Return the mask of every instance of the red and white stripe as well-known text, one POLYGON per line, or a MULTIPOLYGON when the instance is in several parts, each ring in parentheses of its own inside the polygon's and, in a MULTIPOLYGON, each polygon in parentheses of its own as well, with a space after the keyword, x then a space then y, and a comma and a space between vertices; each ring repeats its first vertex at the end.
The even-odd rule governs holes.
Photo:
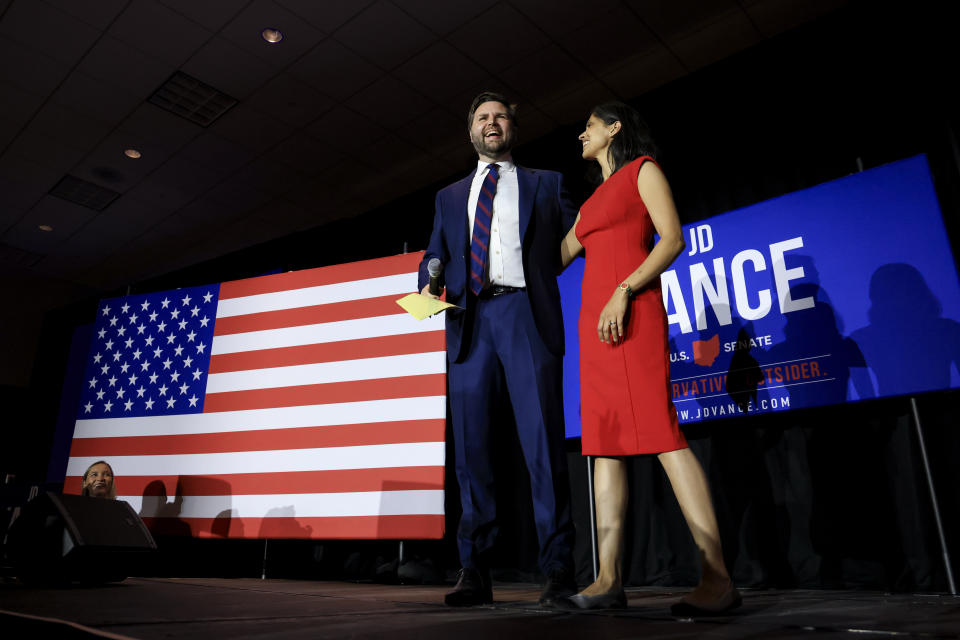
POLYGON ((66 490, 79 493, 82 472, 94 461, 105 458, 114 469, 119 496, 130 503, 156 531, 189 531, 198 536, 348 538, 439 538, 444 534, 443 497, 446 366, 442 315, 416 322, 394 300, 416 290, 419 253, 225 283, 221 285, 203 413, 189 415, 77 420, 66 479, 66 490))

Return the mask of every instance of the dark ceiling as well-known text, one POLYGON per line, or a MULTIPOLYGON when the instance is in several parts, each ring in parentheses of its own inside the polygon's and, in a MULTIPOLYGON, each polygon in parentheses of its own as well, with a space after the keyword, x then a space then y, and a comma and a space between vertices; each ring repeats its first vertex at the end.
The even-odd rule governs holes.
POLYGON ((588 3, 565 0, 89 0, 0 0, 0 296, 17 304, 0 313, 5 333, 15 323, 33 323, 47 309, 292 233, 367 211, 446 177, 465 172, 473 162, 463 119, 470 98, 483 87, 503 90, 520 101, 524 139, 528 142, 581 119, 589 105, 611 97, 628 100, 844 5, 844 0, 593 0, 588 3), (170 104, 170 94, 158 91, 169 79, 225 94, 220 104, 230 108, 206 126, 158 106, 170 104), (267 26, 282 30, 283 40, 271 45, 260 36, 267 26), (58 195, 68 187, 83 200, 83 206, 58 195), (139 160, 124 156, 126 148, 141 151, 139 160))

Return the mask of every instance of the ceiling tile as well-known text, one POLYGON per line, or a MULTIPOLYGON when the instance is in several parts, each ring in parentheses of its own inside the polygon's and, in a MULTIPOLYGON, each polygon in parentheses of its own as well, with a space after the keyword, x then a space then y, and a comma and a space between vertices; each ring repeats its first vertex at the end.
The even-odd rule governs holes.
MULTIPOLYGON (((323 150, 350 151, 368 148, 373 141, 385 135, 386 130, 371 119, 343 106, 337 106, 317 119, 308 127, 308 131, 316 138, 321 141, 323 150)), ((361 150, 353 153, 362 153, 361 150)))
POLYGON ((624 65, 602 75, 602 80, 618 94, 624 100, 629 100, 679 77, 686 73, 684 67, 675 55, 662 46, 658 46, 645 52, 641 55, 634 56, 626 61, 624 65))
POLYGON ((741 4, 746 12, 765 38, 769 38, 782 32, 795 27, 848 4, 850 0, 819 0, 815 2, 797 2, 793 0, 742 0, 741 4))
POLYGON ((204 200, 209 200, 215 202, 229 213, 225 216, 230 219, 238 218, 245 215, 273 199, 271 195, 261 191, 251 186, 238 181, 231 180, 222 184, 211 190, 204 200))
POLYGON ((8 153, 24 158, 49 169, 62 174, 70 171, 84 156, 86 152, 67 145, 54 137, 41 133, 36 129, 28 129, 18 136, 8 149, 8 153))
POLYGON ((121 196, 74 235, 66 244, 69 251, 69 245, 86 246, 98 245, 112 250, 137 237, 169 215, 154 208, 150 204, 125 196, 121 196))
POLYGON ((202 133, 204 129, 195 123, 175 115, 148 103, 144 103, 119 126, 117 132, 126 136, 129 141, 129 145, 137 149, 139 144, 150 143, 171 152, 178 150, 188 142, 202 133))
POLYGON ((269 0, 253 0, 246 9, 222 29, 221 35, 269 64, 276 69, 285 67, 311 49, 324 37, 324 33, 300 19, 294 14, 269 0), (261 33, 266 28, 277 28, 285 35, 279 43, 269 43, 262 38, 261 33))
POLYGON ((248 219, 285 230, 286 233, 301 228, 313 222, 314 214, 306 208, 282 198, 277 198, 265 203, 250 215, 248 219))
POLYGON ((0 149, 5 149, 21 131, 23 127, 22 122, 10 120, 0 114, 0 149))
POLYGON ((334 105, 333 100, 295 78, 289 73, 285 73, 275 78, 252 95, 247 102, 250 106, 271 116, 286 124, 298 128, 304 126, 320 116, 334 105))
POLYGON ((70 67, 66 64, 53 59, 36 49, 24 46, 5 37, 0 37, 0 86, 12 85, 32 94, 46 96, 60 84, 69 73, 70 67))
POLYGON ((87 115, 111 123, 121 120, 127 116, 142 102, 142 98, 112 83, 99 80, 79 71, 73 71, 57 89, 51 98, 54 102, 69 107, 87 115))
MULTIPOLYGON (((1 87, 3 98, 0 102, 0 120, 5 120, 18 129, 26 125, 28 121, 38 109, 43 102, 43 97, 22 90, 9 84, 1 87)), ((0 150, 6 145, 0 141, 0 150)))
POLYGON ((429 100, 391 76, 386 76, 364 89, 345 102, 347 106, 388 128, 400 126, 423 112, 432 105, 429 100))
POLYGON ((179 67, 186 60, 211 37, 212 33, 203 27, 165 6, 156 2, 137 2, 130 5, 111 26, 109 30, 110 35, 151 56, 164 62, 173 67, 179 67))
POLYGON ((67 146, 80 150, 85 150, 95 147, 106 134, 110 131, 111 125, 50 100, 38 113, 27 128, 26 133, 38 132, 50 137, 67 146))
POLYGON ((702 26, 695 31, 667 42, 668 46, 681 60, 688 70, 693 70, 715 62, 760 41, 760 34, 741 9, 737 7, 717 17, 716 21, 702 26))
POLYGON ((489 74, 446 42, 436 42, 393 71, 393 75, 425 94, 433 96, 436 101, 444 101, 460 93, 470 90, 476 92, 480 82, 489 74))
POLYGON ((307 180, 307 175, 295 168, 270 158, 260 157, 238 171, 234 178, 262 191, 278 196, 291 190, 302 184, 307 180))
POLYGON ((44 52, 49 57, 71 66, 76 63, 101 35, 101 31, 45 3, 44 2, 12 2, 0 20, 0 36, 44 52))
POLYGON ((452 43, 463 53, 491 72, 497 73, 523 59, 532 53, 550 44, 549 38, 532 23, 519 13, 512 6, 505 4, 497 4, 454 32, 448 41, 452 43))
POLYGON ((503 72, 503 78, 515 86, 523 86, 524 94, 538 104, 550 101, 569 92, 592 78, 591 74, 564 52, 557 45, 551 45, 533 54, 525 57, 515 65, 503 72))
POLYGON ((238 210, 229 203, 218 201, 211 192, 185 206, 174 214, 179 224, 186 230, 196 229, 198 235, 205 237, 214 227, 224 228, 233 224, 242 217, 243 210, 238 210))
POLYGON ((254 159, 254 153, 234 143, 209 132, 204 132, 181 149, 177 156, 204 166, 220 168, 229 173, 233 173, 254 159))
POLYGON ((222 172, 185 160, 168 162, 128 192, 129 196, 165 210, 177 210, 207 191, 211 185, 224 177, 222 172))
MULTIPOLYGON (((27 212, 26 208, 20 209, 11 206, 0 207, 0 236, 12 226, 18 222, 27 212)), ((0 247, 0 265, 5 265, 9 263, 4 259, 2 247, 0 247)), ((0 188, 4 188, 6 184, 2 176, 0 176, 0 188)))
MULTIPOLYGON (((543 111, 555 121, 562 124, 582 123, 586 121, 592 108, 597 105, 619 97, 611 94, 610 90, 597 81, 592 80, 578 86, 574 90, 547 103, 542 105, 543 111)), ((581 145, 575 139, 570 142, 578 151, 581 145)))
POLYGON ((247 98, 252 92, 266 83, 272 76, 275 71, 266 63, 218 35, 208 42, 183 65, 182 70, 186 73, 241 101, 247 98))
POLYGON ((170 77, 174 69, 171 65, 157 60, 110 36, 104 36, 87 56, 81 62, 78 69, 102 81, 120 86, 136 96, 143 99, 151 94, 170 77))
POLYGON ((639 17, 642 21, 664 41, 669 41, 689 34, 713 22, 718 16, 738 8, 737 0, 698 0, 694 11, 687 3, 679 3, 672 0, 624 0, 639 17))
POLYGON ((344 189, 343 182, 352 179, 358 169, 351 165, 351 172, 341 166, 335 168, 328 174, 323 174, 296 187, 285 194, 284 198, 311 211, 323 210, 339 198, 344 189))
POLYGON ((497 0, 472 0, 468 2, 438 2, 434 0, 402 0, 399 6, 406 12, 435 32, 442 35, 448 33, 470 21, 497 2, 497 0))
POLYGON ((112 21, 118 16, 125 6, 129 4, 128 0, 98 0, 94 2, 78 2, 74 0, 42 0, 61 11, 76 18, 101 31, 107 28, 112 21))
POLYGON ((445 110, 434 108, 413 119, 408 126, 398 127, 396 133, 398 137, 411 144, 435 154, 439 154, 456 146, 469 145, 468 132, 465 119, 458 119, 445 110))
POLYGON ((326 94, 342 100, 352 95, 381 76, 383 72, 332 38, 323 41, 290 68, 290 72, 304 82, 326 94))
MULTIPOLYGON (((83 274, 103 261, 100 254, 105 250, 103 245, 95 245, 66 249, 62 243, 54 248, 55 253, 45 256, 31 269, 37 273, 69 280, 75 282, 87 284, 83 274)), ((64 301, 60 301, 57 306, 63 305, 64 301)))
MULTIPOLYGON (((511 4, 531 21, 553 38, 561 39, 572 31, 586 23, 601 20, 607 12, 621 5, 621 0, 591 0, 588 6, 580 2, 558 2, 554 0, 511 0, 511 4)), ((613 22, 605 21, 608 27, 614 27, 613 22)), ((605 41, 601 47, 610 43, 605 41)))
POLYGON ((405 61, 434 42, 436 36, 394 5, 383 0, 379 0, 337 30, 336 39, 355 51, 362 52, 363 56, 385 69, 392 69, 405 61))
POLYGON ((227 139, 237 143, 258 153, 277 145, 291 135, 294 129, 272 117, 258 111, 244 104, 238 104, 217 120, 209 129, 215 133, 227 139))
POLYGON ((655 36, 637 17, 634 12, 621 5, 613 10, 602 14, 601 19, 588 22, 563 40, 563 47, 576 59, 595 74, 602 74, 623 65, 623 60, 644 52, 655 47, 661 46, 655 36))
POLYGON ((374 142, 371 146, 377 152, 364 155, 361 159, 366 165, 379 172, 386 172, 394 169, 400 164, 406 162, 409 157, 421 153, 421 149, 393 134, 390 133, 374 142))
POLYGON ((125 193, 168 160, 173 151, 166 147, 160 146, 161 141, 146 139, 118 130, 111 133, 72 170, 71 174, 121 193, 125 193), (123 151, 133 147, 141 153, 141 157, 137 159, 128 158, 123 151))
POLYGON ((281 145, 264 155, 264 158, 272 162, 279 162, 291 167, 309 177, 315 176, 323 171, 336 164, 342 162, 344 155, 336 150, 331 150, 329 146, 306 134, 299 134, 286 140, 281 145))
POLYGON ((207 29, 214 32, 219 31, 225 24, 231 20, 248 4, 250 0, 204 0, 200 3, 196 0, 158 0, 169 8, 203 26, 207 29))
POLYGON ((35 205, 63 176, 62 172, 51 169, 21 156, 8 152, 0 156, 0 192, 3 198, 3 207, 26 210, 35 205))
POLYGON ((232 230, 242 246, 254 246, 289 234, 293 229, 294 223, 280 218, 275 222, 252 217, 247 217, 232 230))
POLYGON ((347 21, 363 11, 367 7, 376 0, 324 0, 320 2, 313 0, 277 0, 279 4, 325 33, 331 33, 347 21))
POLYGON ((377 172, 364 173, 358 174, 349 186, 350 192, 360 195, 366 194, 370 197, 376 196, 376 201, 381 202, 407 194, 416 189, 413 185, 422 185, 424 176, 443 163, 426 152, 408 149, 402 141, 395 139, 391 141, 381 141, 382 147, 390 149, 394 161, 375 165, 377 172))
POLYGON ((46 196, 13 227, 2 236, 2 241, 20 248, 41 253, 48 253, 96 215, 95 211, 52 196, 46 196), (53 230, 49 232, 42 231, 37 227, 42 224, 52 226, 53 230))

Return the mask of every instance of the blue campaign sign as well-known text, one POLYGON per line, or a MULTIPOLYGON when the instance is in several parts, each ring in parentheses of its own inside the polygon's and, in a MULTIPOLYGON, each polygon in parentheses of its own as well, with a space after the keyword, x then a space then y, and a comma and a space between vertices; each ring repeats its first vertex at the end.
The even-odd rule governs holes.
MULTIPOLYGON (((925 155, 917 156, 724 214, 684 227, 687 249, 660 279, 670 330, 671 388, 681 424, 728 416, 771 412, 960 387, 960 286, 925 155)), ((561 275, 568 348, 564 374, 567 437, 579 436, 579 383, 576 333, 582 269, 561 275)))

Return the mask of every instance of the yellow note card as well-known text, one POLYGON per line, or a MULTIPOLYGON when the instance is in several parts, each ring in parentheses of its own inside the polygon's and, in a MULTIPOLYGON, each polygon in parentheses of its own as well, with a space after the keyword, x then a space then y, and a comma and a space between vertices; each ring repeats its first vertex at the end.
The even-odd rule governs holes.
POLYGON ((395 301, 396 303, 418 320, 422 320, 426 318, 434 315, 448 308, 456 308, 456 305, 451 304, 441 300, 431 298, 418 293, 413 293, 395 301))

